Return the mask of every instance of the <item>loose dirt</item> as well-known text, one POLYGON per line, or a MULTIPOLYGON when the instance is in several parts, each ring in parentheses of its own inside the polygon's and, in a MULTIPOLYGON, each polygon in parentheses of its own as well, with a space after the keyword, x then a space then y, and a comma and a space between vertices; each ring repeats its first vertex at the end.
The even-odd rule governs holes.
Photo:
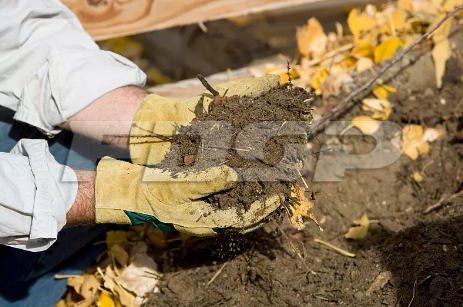
MULTIPOLYGON (((374 170, 346 170, 341 182, 315 182, 313 178, 317 159, 313 161, 311 170, 305 176, 315 200, 315 213, 325 232, 309 223, 304 231, 294 231, 286 222, 279 228, 272 224, 246 235, 221 236, 207 239, 193 238, 182 244, 171 243, 168 249, 153 255, 160 264, 165 276, 161 284, 161 291, 150 298, 148 306, 366 306, 463 306, 463 197, 457 197, 436 211, 424 215, 425 208, 460 191, 463 187, 462 172, 463 144, 463 95, 461 63, 453 58, 449 60, 442 90, 435 87, 433 66, 429 49, 420 49, 405 59, 406 68, 397 70, 383 80, 398 90, 388 98, 394 106, 390 120, 402 126, 409 123, 415 123, 430 127, 440 126, 446 128, 446 135, 432 144, 430 152, 413 161, 405 155, 389 166, 374 170), (348 242, 343 236, 355 220, 366 212, 371 219, 378 219, 380 224, 371 224, 366 239, 348 242), (316 237, 356 254, 356 258, 347 258, 313 241, 316 237), (367 295, 367 291, 380 272, 390 272, 391 278, 382 288, 367 295), (417 183, 410 175, 432 162, 426 169, 424 181, 417 183), (222 268, 220 274, 211 282, 212 277, 222 268)), ((354 136, 337 138, 320 133, 319 138, 322 143, 343 145, 354 149, 353 153, 368 153, 374 143, 370 137, 354 136)), ((463 50, 463 34, 457 33, 450 39, 456 52, 463 50)), ((341 118, 346 120, 363 113, 357 105, 341 118)), ((369 72, 355 77, 357 81, 370 77, 369 72)), ((316 100, 315 105, 323 104, 322 100, 316 100)), ((318 151, 315 141, 313 151, 318 151)))
POLYGON ((180 128, 178 134, 174 137, 172 149, 158 167, 176 172, 186 169, 199 170, 224 164, 237 170, 239 181, 232 189, 210 196, 206 200, 218 209, 234 207, 241 213, 247 210, 254 201, 264 199, 270 195, 279 194, 288 202, 292 185, 300 175, 296 170, 303 167, 305 146, 293 147, 283 146, 283 144, 306 144, 312 118, 310 100, 314 96, 303 89, 286 85, 281 85, 256 98, 235 96, 220 98, 220 104, 214 105, 207 113, 203 109, 202 98, 196 111, 197 115, 191 124, 180 128), (282 159, 288 163, 279 163, 282 159), (230 138, 225 137, 229 131, 230 138))

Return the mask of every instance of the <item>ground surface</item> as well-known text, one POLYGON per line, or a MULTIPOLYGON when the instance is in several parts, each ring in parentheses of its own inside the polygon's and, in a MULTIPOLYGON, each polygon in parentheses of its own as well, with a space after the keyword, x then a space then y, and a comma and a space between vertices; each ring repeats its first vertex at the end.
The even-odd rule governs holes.
MULTIPOLYGON (((420 124, 426 127, 444 127, 448 134, 432 144, 430 152, 413 161, 405 155, 389 166, 375 170, 347 170, 342 182, 313 182, 313 170, 316 164, 316 158, 307 177, 310 189, 315 195, 316 215, 325 231, 321 233, 315 225, 308 223, 304 231, 296 232, 283 223, 284 235, 272 224, 245 236, 220 237, 208 239, 189 238, 182 248, 180 241, 172 241, 166 249, 154 249, 153 256, 166 274, 161 283, 161 291, 150 298, 147 306, 403 306, 463 306, 463 197, 457 197, 440 209, 427 214, 422 213, 426 207, 461 190, 463 181, 462 165, 463 145, 462 127, 463 95, 461 63, 453 58, 448 62, 443 88, 439 91, 435 86, 432 60, 429 52, 421 49, 410 59, 415 62, 392 78, 389 83, 399 91, 389 97, 393 107, 390 120, 402 126, 408 123, 420 124), (348 241, 343 236, 356 218, 367 212, 370 219, 379 219, 379 224, 372 224, 365 239, 358 241, 348 241), (366 296, 367 290, 380 273, 389 271, 392 275, 389 282, 380 289, 366 296), (314 238, 322 239, 356 254, 356 258, 348 258, 315 242, 314 238), (434 162, 427 167, 425 180, 417 184, 410 175, 429 162, 434 162), (299 252, 301 257, 296 256, 295 247, 299 252), (221 268, 220 273, 210 282, 221 268)), ((340 139, 339 143, 353 146, 352 154, 367 153, 373 146, 371 137, 346 137, 340 139)), ((455 50, 463 50, 463 37, 459 34, 452 39, 455 50)), ((354 107, 342 118, 346 120, 362 113, 359 107, 354 107)), ((332 137, 321 134, 318 138, 323 142, 339 142, 332 137)), ((359 82, 368 76, 358 76, 359 82)), ((401 64, 410 63, 409 58, 401 64)))

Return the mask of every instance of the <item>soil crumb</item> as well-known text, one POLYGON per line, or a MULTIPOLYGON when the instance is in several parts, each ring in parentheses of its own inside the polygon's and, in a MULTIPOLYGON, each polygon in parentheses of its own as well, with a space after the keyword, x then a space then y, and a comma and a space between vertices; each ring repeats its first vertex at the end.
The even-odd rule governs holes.
POLYGON ((265 198, 270 195, 278 194, 289 197, 292 183, 298 179, 305 160, 304 151, 312 116, 310 101, 313 95, 301 88, 285 84, 274 88, 259 97, 235 96, 220 98, 220 103, 209 108, 208 113, 203 110, 202 97, 195 111, 196 117, 191 124, 180 128, 173 141, 171 150, 158 166, 176 172, 184 170, 202 170, 212 166, 226 165, 236 170, 239 179, 232 189, 211 196, 205 199, 217 209, 236 208, 238 212, 245 212, 254 201, 265 198))

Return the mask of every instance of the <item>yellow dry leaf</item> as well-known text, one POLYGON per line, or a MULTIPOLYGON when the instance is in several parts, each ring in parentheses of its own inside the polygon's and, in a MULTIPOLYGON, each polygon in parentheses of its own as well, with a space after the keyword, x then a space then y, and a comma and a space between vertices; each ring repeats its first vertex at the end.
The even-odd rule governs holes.
POLYGON ((410 25, 406 23, 407 17, 407 13, 402 9, 396 9, 396 10, 392 15, 392 19, 393 25, 396 31, 406 30, 406 29, 410 28, 410 25))
POLYGON ((441 12, 447 13, 451 11, 457 7, 457 6, 461 4, 461 0, 446 0, 442 6, 441 7, 441 12))
POLYGON ((358 46, 353 48, 352 50, 352 54, 355 55, 367 58, 373 58, 374 50, 373 46, 368 42, 363 42, 358 46))
POLYGON ((396 89, 390 86, 386 85, 378 85, 380 86, 376 86, 373 90, 373 94, 379 99, 387 100, 388 98, 388 93, 390 92, 395 93, 396 91, 396 89))
MULTIPOLYGON (((442 78, 445 72, 446 62, 450 58, 452 54, 452 50, 448 38, 450 32, 453 15, 437 29, 433 34, 432 39, 434 43, 434 46, 432 50, 432 57, 434 62, 436 82, 437 88, 441 88, 442 84, 442 78)), ((440 13, 436 18, 432 24, 427 28, 429 29, 436 25, 445 15, 440 13)))
POLYGON ((356 226, 350 228, 348 232, 346 233, 344 237, 348 239, 352 239, 357 240, 362 239, 367 235, 370 222, 366 213, 365 214, 364 213, 360 219, 357 219, 353 221, 356 226))
POLYGON ((390 7, 384 10, 382 18, 384 19, 383 24, 381 28, 381 34, 391 34, 395 36, 400 32, 407 29, 411 29, 411 25, 407 21, 407 13, 403 9, 390 7))
POLYGON ((371 116, 372 118, 380 120, 386 120, 389 116, 391 112, 391 104, 388 100, 369 98, 367 98, 362 100, 362 109, 364 110, 374 112, 371 116))
POLYGON ((126 267, 128 264, 129 255, 128 254, 119 244, 116 244, 111 247, 109 254, 115 258, 122 267, 126 267))
POLYGON ((74 290, 85 299, 75 303, 75 306, 82 307, 86 307, 91 306, 93 302, 98 291, 100 285, 100 281, 93 275, 86 274, 78 276, 69 276, 67 281, 67 285, 74 288, 74 290))
POLYGON ((397 4, 397 7, 401 9, 410 10, 413 8, 412 5, 412 0, 399 0, 397 4))
POLYGON ((429 152, 430 148, 429 143, 423 140, 424 138, 424 131, 423 127, 419 125, 410 124, 403 127, 403 131, 404 153, 408 156, 413 160, 417 159, 419 155, 429 152))
POLYGON ((335 57, 335 61, 330 70, 330 74, 347 74, 351 72, 355 69, 355 65, 357 61, 357 59, 351 56, 345 55, 340 55, 339 57, 335 57))
POLYGON ((361 12, 357 9, 353 9, 349 14, 347 21, 349 28, 352 33, 354 37, 354 41, 356 44, 360 43, 361 39, 364 38, 365 34, 377 26, 377 19, 373 16, 370 15, 365 12, 361 12))
POLYGON ((387 59, 393 56, 398 48, 402 46, 403 48, 404 44, 404 43, 398 39, 394 37, 383 42, 376 47, 374 51, 374 61, 377 63, 387 59))
POLYGON ((100 298, 98 302, 97 303, 97 307, 115 307, 115 303, 111 297, 107 292, 102 292, 100 296, 100 298))
POLYGON ((423 140, 427 142, 433 142, 445 134, 445 132, 443 129, 437 128, 439 129, 433 128, 426 128, 424 132, 423 140))
POLYGON ((308 217, 314 221, 318 226, 318 223, 313 214, 310 210, 314 207, 313 203, 306 198, 305 194, 305 190, 297 186, 293 186, 291 190, 291 197, 298 199, 299 203, 294 205, 294 209, 291 216, 290 220, 293 227, 298 230, 303 230, 305 227, 303 220, 303 216, 308 217))
POLYGON ((382 84, 381 87, 385 88, 388 92, 394 93, 398 92, 397 91, 394 87, 386 85, 387 84, 382 84))
POLYGON ((388 97, 388 92, 384 87, 380 86, 376 86, 373 90, 373 94, 379 99, 381 99, 386 100, 388 97))
POLYGON ((328 73, 326 69, 319 67, 316 72, 313 76, 310 83, 311 87, 315 90, 316 94, 319 95, 322 93, 320 89, 319 91, 320 84, 324 82, 328 76, 328 73))
POLYGON ((109 249, 110 249, 116 244, 121 244, 125 242, 127 242, 127 232, 118 230, 119 231, 110 231, 106 232, 106 242, 109 249))
POLYGON ((404 127, 403 131, 404 153, 412 159, 414 160, 420 155, 429 152, 430 148, 429 142, 432 142, 436 140, 440 137, 446 133, 443 129, 427 128, 425 131, 422 126, 418 125, 409 124, 404 127))
POLYGON ((364 134, 368 135, 372 135, 378 131, 380 127, 380 122, 376 120, 369 116, 357 116, 352 119, 352 126, 356 127, 357 128, 364 134))
POLYGON ((269 74, 276 70, 276 67, 268 67, 270 68, 266 68, 265 73, 268 74, 269 74))
POLYGON ((158 271, 158 267, 154 260, 145 253, 141 253, 136 255, 135 256, 135 260, 123 271, 121 275, 115 278, 115 281, 125 289, 133 293, 139 297, 146 297, 149 293, 158 292, 156 288, 159 283, 159 279, 161 275, 158 271))
POLYGON ((424 179, 424 177, 422 173, 420 172, 414 172, 412 176, 413 179, 417 182, 418 182, 418 183, 423 181, 424 179))
POLYGON ((73 287, 76 292, 76 293, 80 294, 81 290, 81 287, 85 278, 83 275, 80 275, 76 276, 69 276, 68 281, 67 279, 67 284, 69 287, 73 287))
POLYGON ((436 3, 437 1, 442 2, 442 0, 436 0, 438 1, 430 0, 432 1, 426 0, 413 0, 412 2, 411 0, 412 10, 415 13, 423 13, 427 15, 433 16, 437 15, 437 14, 439 10, 440 9, 438 4, 436 3))
POLYGON ((108 266, 105 271, 104 280, 104 284, 105 288, 109 289, 120 301, 121 304, 126 307, 134 307, 135 295, 126 290, 115 281, 116 275, 112 269, 111 270, 111 266, 108 266))
MULTIPOLYGON (((433 42, 436 43, 440 40, 444 40, 448 38, 451 28, 452 22, 455 16, 451 16, 438 28, 431 34, 432 39, 433 37, 433 42)), ((439 23, 445 16, 445 14, 440 14, 435 17, 435 18, 433 22, 428 26, 427 31, 428 31, 439 23)))
POLYGON ((85 277, 83 282, 81 286, 80 293, 86 300, 91 299, 93 299, 98 292, 98 289, 100 285, 100 281, 94 276, 96 275, 84 275, 85 277))
POLYGON ((324 32, 323 28, 316 18, 310 18, 306 26, 299 27, 296 32, 296 36, 299 53, 304 56, 310 58, 317 58, 321 56, 326 53, 326 47, 328 39, 324 32))
POLYGON ((371 69, 374 65, 374 63, 372 59, 363 57, 359 59, 356 64, 356 69, 359 73, 360 72, 371 69))
POLYGON ((321 83, 319 88, 322 93, 322 97, 325 99, 331 96, 337 96, 339 93, 340 89, 340 85, 337 84, 334 76, 328 76, 323 83, 321 83))
POLYGON ((327 98, 331 96, 337 96, 341 91, 342 86, 353 82, 353 80, 351 76, 347 74, 335 74, 337 75, 332 75, 328 76, 325 80, 320 86, 319 88, 322 92, 322 96, 323 98, 327 98))

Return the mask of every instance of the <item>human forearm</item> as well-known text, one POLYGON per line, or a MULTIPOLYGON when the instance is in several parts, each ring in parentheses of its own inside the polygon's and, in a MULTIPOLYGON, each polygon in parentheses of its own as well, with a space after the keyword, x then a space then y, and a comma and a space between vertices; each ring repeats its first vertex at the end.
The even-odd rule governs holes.
POLYGON ((144 89, 134 86, 126 86, 111 91, 102 96, 70 118, 61 127, 102 142, 124 148, 128 148, 128 139, 133 119, 140 105, 148 94, 144 89))
POLYGON ((70 227, 78 225, 94 223, 95 221, 95 182, 96 172, 92 171, 87 171, 75 170, 78 182, 78 190, 76 198, 72 207, 67 213, 66 218, 66 227, 70 227))

